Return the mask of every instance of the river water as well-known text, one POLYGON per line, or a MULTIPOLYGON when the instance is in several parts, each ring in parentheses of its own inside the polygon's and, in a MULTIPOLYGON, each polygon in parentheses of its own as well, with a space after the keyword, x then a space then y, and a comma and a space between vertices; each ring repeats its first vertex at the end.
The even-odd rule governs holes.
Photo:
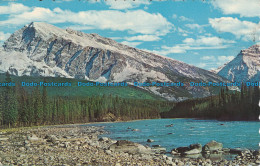
POLYGON ((107 123, 97 124, 93 125, 100 126, 105 126, 105 129, 110 133, 102 136, 106 136, 116 140, 128 140, 150 146, 155 145, 160 145, 166 148, 168 152, 172 149, 183 146, 189 146, 190 144, 197 143, 204 145, 212 140, 223 143, 224 148, 245 148, 253 150, 257 150, 259 147, 260 137, 259 133, 260 123, 258 122, 236 121, 227 121, 227 122, 212 120, 181 119, 154 119, 150 120, 142 120, 126 122, 107 123), (151 143, 146 143, 147 139, 151 139, 155 141, 151 143), (173 124, 173 127, 167 127, 165 126, 173 124), (132 131, 132 129, 139 129, 139 131, 132 131))

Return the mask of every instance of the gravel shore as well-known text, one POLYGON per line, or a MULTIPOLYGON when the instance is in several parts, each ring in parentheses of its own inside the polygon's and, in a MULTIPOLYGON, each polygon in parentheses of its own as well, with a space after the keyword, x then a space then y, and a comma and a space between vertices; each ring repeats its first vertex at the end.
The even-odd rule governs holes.
POLYGON ((152 148, 128 141, 118 141, 103 137, 99 138, 98 136, 106 132, 103 127, 76 125, 62 125, 58 126, 53 126, 21 129, 11 132, 0 132, 0 165, 64 165, 62 166, 71 165, 150 165, 174 165, 182 166, 186 165, 193 166, 203 165, 201 166, 220 165, 260 165, 260 158, 259 151, 240 151, 234 160, 228 161, 224 159, 220 161, 215 161, 203 158, 196 159, 186 158, 174 158, 169 155, 162 154, 161 147, 152 148))

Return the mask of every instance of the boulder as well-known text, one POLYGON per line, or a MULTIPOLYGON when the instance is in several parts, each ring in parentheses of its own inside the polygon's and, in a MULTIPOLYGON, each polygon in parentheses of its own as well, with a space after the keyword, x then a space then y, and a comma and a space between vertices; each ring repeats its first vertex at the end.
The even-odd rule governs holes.
POLYGON ((174 155, 179 155, 181 154, 176 151, 175 150, 174 148, 172 151, 171 149, 171 154, 174 155))
POLYGON ((257 150, 253 152, 253 155, 256 156, 260 155, 260 150, 257 150))
POLYGON ((97 141, 104 141, 105 142, 109 140, 107 137, 102 137, 97 141))
POLYGON ((188 147, 179 147, 174 149, 170 152, 173 154, 184 154, 185 152, 190 150, 190 148, 188 147))
POLYGON ((2 137, 1 136, 0 141, 6 141, 10 138, 6 137, 2 137))
POLYGON ((194 154, 198 154, 202 152, 202 145, 200 144, 192 144, 188 147, 178 147, 180 148, 173 149, 171 153, 174 154, 190 155, 194 154))
POLYGON ((47 142, 56 143, 58 139, 57 138, 55 135, 46 135, 45 138, 47 141, 47 142))
POLYGON ((183 155, 183 157, 193 159, 197 159, 202 158, 202 154, 200 153, 196 154, 187 154, 183 155))
POLYGON ((234 154, 242 155, 240 154, 242 154, 242 150, 240 149, 230 149, 229 153, 234 154))
POLYGON ((197 154, 201 153, 201 151, 197 149, 193 149, 189 150, 185 152, 183 153, 187 155, 197 154))
POLYGON ((166 148, 160 147, 153 147, 152 150, 154 153, 159 154, 165 154, 166 152, 166 148))
POLYGON ((190 147, 190 149, 199 149, 197 150, 202 151, 202 145, 200 144, 192 144, 188 147, 190 147))
POLYGON ((34 142, 39 141, 40 141, 40 137, 39 139, 36 135, 32 134, 34 135, 30 136, 27 137, 28 141, 34 142))
POLYGON ((222 151, 223 147, 223 144, 221 143, 219 143, 213 140, 213 141, 210 142, 205 145, 204 144, 203 151, 211 151, 209 152, 218 151, 222 151))
POLYGON ((230 149, 228 148, 224 148, 222 149, 224 153, 229 153, 230 151, 230 149))
POLYGON ((183 153, 189 155, 195 154, 198 154, 202 152, 202 145, 200 144, 192 144, 188 147, 191 149, 183 153))
POLYGON ((132 131, 141 131, 138 129, 132 129, 132 131))
POLYGON ((112 153, 111 150, 105 150, 105 153, 109 155, 113 154, 112 153))
POLYGON ((223 161, 223 154, 222 153, 214 154, 213 153, 207 154, 204 153, 203 156, 204 158, 209 159, 212 161, 217 162, 221 161, 222 159, 223 161))
POLYGON ((109 150, 117 152, 122 152, 132 154, 151 154, 152 152, 151 148, 143 146, 143 145, 129 141, 125 140, 120 140, 118 141, 114 144, 110 145, 109 150))
POLYGON ((230 149, 229 153, 234 154, 242 155, 242 153, 250 153, 250 150, 246 149, 236 148, 234 149, 230 149))
POLYGON ((147 139, 147 142, 152 143, 150 142, 154 142, 155 141, 151 139, 147 139))

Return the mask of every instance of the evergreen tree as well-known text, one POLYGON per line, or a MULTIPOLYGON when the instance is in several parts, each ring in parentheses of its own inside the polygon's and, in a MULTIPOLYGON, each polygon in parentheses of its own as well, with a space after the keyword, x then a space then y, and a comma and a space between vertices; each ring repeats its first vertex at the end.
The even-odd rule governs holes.
POLYGON ((42 97, 40 92, 37 86, 33 92, 33 102, 34 116, 35 120, 34 123, 38 125, 41 124, 42 124, 43 116, 43 108, 42 97))
MULTIPOLYGON (((3 102, 5 106, 4 105, 3 114, 3 123, 9 126, 13 125, 17 122, 18 114, 18 106, 16 92, 15 87, 7 86, 5 87, 4 96, 4 100, 3 102)), ((6 83, 8 83, 12 82, 11 78, 9 73, 7 71, 6 76, 6 83)))
MULTIPOLYGON (((45 86, 43 86, 42 100, 43 108, 43 123, 46 124, 48 117, 49 111, 48 96, 47 91, 47 87, 45 86)), ((46 80, 44 77, 44 81, 46 84, 46 80)))

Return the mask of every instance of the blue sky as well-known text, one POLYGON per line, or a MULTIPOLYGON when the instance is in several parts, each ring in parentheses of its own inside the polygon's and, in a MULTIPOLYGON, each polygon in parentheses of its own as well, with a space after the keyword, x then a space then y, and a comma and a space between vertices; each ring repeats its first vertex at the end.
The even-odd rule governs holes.
POLYGON ((260 42, 260 24, 259 20, 260 14, 260 0, 217 0, 213 1, 191 0, 180 1, 176 0, 161 1, 139 0, 111 0, 103 1, 83 0, 79 1, 65 0, 55 0, 55 2, 48 0, 37 1, 35 0, 19 0, 15 1, 0 1, 0 42, 3 43, 12 33, 30 22, 35 21, 46 22, 62 28, 70 28, 88 33, 97 33, 104 37, 108 37, 127 45, 146 50, 178 60, 196 66, 209 70, 218 67, 231 60, 243 49, 260 42))

